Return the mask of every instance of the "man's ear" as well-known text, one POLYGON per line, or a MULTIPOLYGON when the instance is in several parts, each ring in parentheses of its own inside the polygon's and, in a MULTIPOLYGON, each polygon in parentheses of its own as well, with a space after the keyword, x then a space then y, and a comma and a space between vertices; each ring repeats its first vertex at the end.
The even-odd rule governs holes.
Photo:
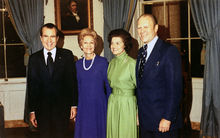
POLYGON ((40 36, 40 40, 42 41, 42 36, 40 36))
POLYGON ((158 32, 159 25, 157 23, 154 27, 154 31, 157 32, 158 32))

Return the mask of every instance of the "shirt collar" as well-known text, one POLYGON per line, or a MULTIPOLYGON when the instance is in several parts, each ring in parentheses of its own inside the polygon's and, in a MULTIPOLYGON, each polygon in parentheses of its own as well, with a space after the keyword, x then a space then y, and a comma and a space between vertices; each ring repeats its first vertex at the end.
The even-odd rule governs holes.
POLYGON ((146 59, 148 59, 156 43, 158 39, 158 36, 155 36, 152 41, 151 41, 146 45, 148 46, 147 49, 147 55, 146 59))
POLYGON ((124 52, 117 56, 115 57, 118 59, 124 59, 124 58, 127 54, 125 50, 124 52))
POLYGON ((47 53, 50 52, 51 52, 53 60, 54 62, 56 53, 57 48, 56 47, 54 48, 53 49, 49 51, 45 48, 43 50, 44 55, 45 59, 46 61, 47 59, 47 55, 48 57, 47 53))
POLYGON ((154 46, 158 39, 158 36, 155 36, 152 41, 151 41, 147 44, 149 48, 150 47, 154 47, 154 46))

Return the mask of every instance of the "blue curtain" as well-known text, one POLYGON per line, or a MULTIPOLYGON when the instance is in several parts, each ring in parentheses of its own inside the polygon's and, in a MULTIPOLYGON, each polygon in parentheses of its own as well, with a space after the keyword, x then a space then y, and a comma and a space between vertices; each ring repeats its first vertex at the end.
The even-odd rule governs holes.
POLYGON ((42 0, 5 0, 6 6, 6 7, 8 10, 9 14, 12 18, 11 19, 20 38, 25 44, 28 48, 29 50, 29 54, 31 54, 41 49, 43 47, 42 46, 39 35, 39 30, 41 26, 42 26, 44 22, 43 18, 44 14, 44 1, 42 0))
POLYGON ((202 106, 201 126, 201 137, 212 136, 210 137, 220 138, 220 0, 190 0, 190 2, 193 18, 197 31, 199 35, 206 43, 206 53, 204 77, 203 97, 202 106))
POLYGON ((128 31, 130 31, 129 30, 132 20, 135 10, 137 2, 137 0, 103 0, 104 18, 104 55, 108 60, 109 62, 113 57, 113 56, 109 48, 109 43, 108 45, 107 37, 110 31, 114 29, 122 28, 128 31))

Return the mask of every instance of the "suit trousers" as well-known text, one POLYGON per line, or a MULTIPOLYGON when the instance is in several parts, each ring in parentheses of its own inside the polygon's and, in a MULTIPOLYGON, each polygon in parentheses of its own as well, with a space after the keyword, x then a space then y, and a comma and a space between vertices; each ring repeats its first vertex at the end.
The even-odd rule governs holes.
POLYGON ((140 128, 140 138, 178 138, 178 130, 175 130, 162 133, 163 132, 153 131, 142 131, 140 128))
POLYGON ((54 107, 49 109, 43 113, 42 114, 38 120, 38 128, 40 133, 40 137, 43 138, 65 138, 67 136, 69 123, 70 119, 69 118, 70 113, 65 111, 56 110, 56 107, 54 107), (60 112, 60 113, 57 112, 61 111, 60 112))
POLYGON ((52 119, 48 120, 48 121, 40 124, 38 130, 39 128, 40 138, 66 138, 68 133, 68 123, 70 123, 66 120, 62 122, 61 121, 63 120, 56 120, 56 121, 52 119))

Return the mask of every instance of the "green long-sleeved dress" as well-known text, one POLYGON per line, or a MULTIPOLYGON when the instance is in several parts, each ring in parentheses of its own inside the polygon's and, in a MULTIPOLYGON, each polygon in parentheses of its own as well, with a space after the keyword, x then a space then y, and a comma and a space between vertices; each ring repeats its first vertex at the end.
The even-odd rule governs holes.
POLYGON ((135 69, 136 61, 130 57, 128 56, 126 52, 125 52, 120 55, 115 57, 110 63, 108 69, 108 80, 110 85, 112 89, 112 92, 110 96, 108 101, 107 120, 107 138, 137 138, 137 123, 136 119, 137 111, 137 106, 135 92, 136 84, 135 69))

